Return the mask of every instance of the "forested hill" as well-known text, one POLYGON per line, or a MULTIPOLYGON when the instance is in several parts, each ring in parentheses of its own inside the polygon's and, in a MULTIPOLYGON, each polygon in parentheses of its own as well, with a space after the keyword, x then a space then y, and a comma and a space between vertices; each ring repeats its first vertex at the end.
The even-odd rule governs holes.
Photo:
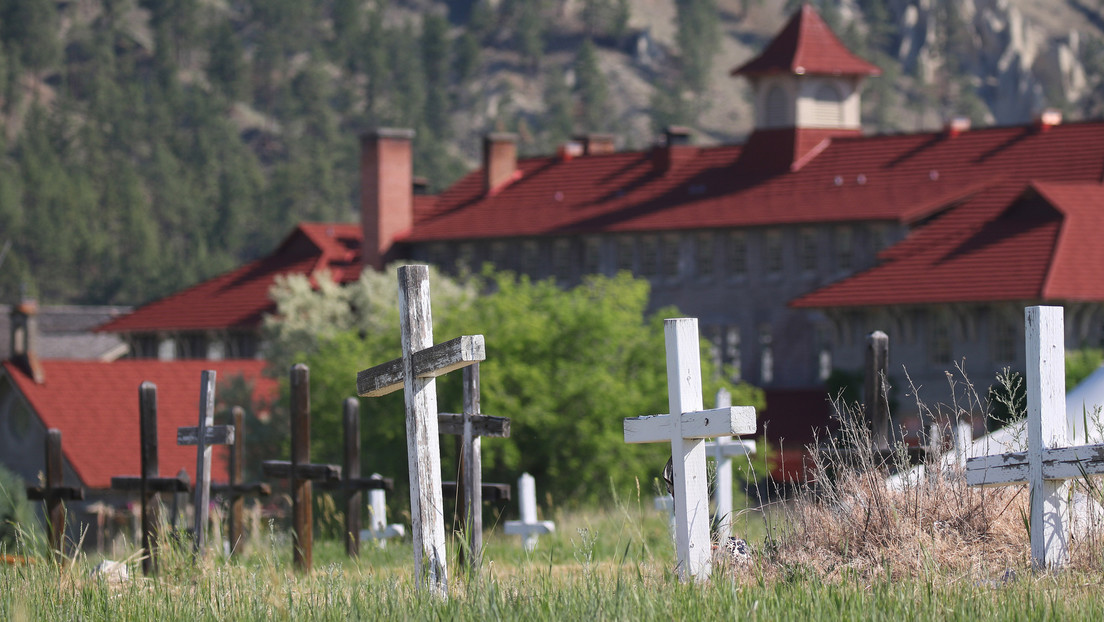
MULTIPOLYGON (((489 130, 518 131, 523 153, 548 153, 573 134, 590 131, 614 132, 622 149, 649 145, 656 129, 672 122, 691 125, 699 142, 736 141, 752 127, 746 85, 726 74, 760 49, 800 2, 787 0, 0 0, 0 249, 0 301, 12 301, 24 286, 44 303, 142 303, 268 252, 298 221, 355 219, 358 133, 374 126, 415 127, 416 172, 438 190, 478 163, 478 136, 489 130)), ((951 114, 967 114, 978 123, 1021 123, 1042 105, 1060 106, 1069 117, 1101 114, 1101 0, 823 0, 814 3, 850 46, 886 69, 867 89, 865 120, 871 131, 906 131, 935 127, 951 114)))

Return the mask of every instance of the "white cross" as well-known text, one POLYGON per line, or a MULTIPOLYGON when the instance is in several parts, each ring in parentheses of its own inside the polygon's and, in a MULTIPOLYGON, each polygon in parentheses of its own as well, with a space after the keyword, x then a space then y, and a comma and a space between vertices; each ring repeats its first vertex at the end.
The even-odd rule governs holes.
POLYGON ((755 429, 755 411, 753 407, 733 407, 703 410, 700 364, 700 341, 696 318, 665 319, 666 357, 670 413, 624 419, 624 436, 627 443, 670 442, 672 447, 676 534, 677 571, 682 580, 692 577, 700 581, 708 579, 711 567, 710 523, 706 466, 705 438, 753 433, 755 429))
MULTIPOLYGON (((716 466, 714 495, 715 521, 718 526, 717 530, 722 539, 731 536, 733 503, 732 488, 732 457, 752 455, 755 451, 755 442, 751 440, 735 440, 730 436, 722 436, 713 441, 706 442, 706 451, 708 456, 713 458, 716 466)), ((716 393, 715 404, 717 408, 731 407, 731 393, 723 388, 716 393)))
POLYGON ((214 414, 216 371, 206 370, 201 373, 201 390, 198 425, 194 427, 178 427, 177 445, 195 445, 197 449, 196 484, 194 491, 194 550, 200 556, 204 555, 206 539, 205 532, 208 517, 211 473, 212 445, 232 445, 235 437, 235 427, 231 425, 214 426, 214 414))
POLYGON ((406 424, 416 587, 428 587, 444 597, 448 593, 438 416, 435 377, 486 359, 483 335, 464 336, 433 346, 428 266, 418 265, 398 268, 402 357, 360 372, 357 377, 357 394, 362 397, 376 397, 404 388, 406 411, 406 424))
POLYGON ((511 535, 521 535, 525 552, 531 552, 535 549, 539 535, 551 533, 556 529, 553 521, 537 521, 536 509, 535 479, 529 473, 524 473, 519 477, 518 485, 520 520, 511 520, 505 522, 505 533, 511 535))
POLYGON ((977 457, 966 460, 966 478, 969 485, 1028 484, 1030 504, 1030 537, 1033 565, 1038 569, 1062 567, 1069 561, 1068 537, 1069 517, 1065 480, 1104 473, 1104 445, 1067 446, 1068 423, 1066 416, 1064 378, 1064 335, 1062 307, 1027 307, 1025 315, 1027 381, 1027 451, 977 457))
MULTIPOLYGON (((403 537, 405 533, 404 525, 398 524, 387 524, 386 515, 386 504, 385 491, 381 489, 370 489, 368 493, 369 510, 370 514, 369 521, 369 529, 360 530, 360 539, 376 539, 379 548, 385 548, 387 539, 394 537, 403 537)), ((371 476, 377 478, 382 477, 377 473, 371 476)))

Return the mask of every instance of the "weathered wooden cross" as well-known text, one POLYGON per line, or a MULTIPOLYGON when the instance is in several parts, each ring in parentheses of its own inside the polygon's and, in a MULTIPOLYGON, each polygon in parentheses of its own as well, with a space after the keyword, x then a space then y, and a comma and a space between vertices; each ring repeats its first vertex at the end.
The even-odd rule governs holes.
POLYGON ((966 460, 966 478, 969 485, 989 485, 1028 484, 1030 537, 1033 566, 1038 569, 1062 567, 1069 561, 1069 512, 1065 480, 1104 474, 1104 444, 1067 447, 1068 424, 1065 404, 1064 343, 1063 311, 1061 307, 1036 306, 1025 309, 1027 384, 1027 451, 977 457, 966 460))
POLYGON ((524 548, 527 552, 532 552, 536 547, 539 535, 552 533, 555 529, 554 521, 537 521, 535 479, 529 473, 524 473, 519 477, 518 486, 520 520, 505 521, 505 533, 511 535, 521 535, 524 548))
POLYGON ((448 588, 443 505, 441 481, 438 414, 435 381, 436 377, 486 359, 483 335, 464 336, 433 346, 428 266, 403 266, 398 269, 402 357, 357 373, 357 394, 362 397, 382 396, 403 387, 406 407, 406 425, 416 585, 447 596, 448 588))
MULTIPOLYGON (((510 422, 508 418, 481 415, 479 373, 479 363, 463 368, 463 392, 464 406, 462 414, 439 413, 439 433, 459 436, 461 476, 459 482, 460 497, 458 501, 460 522, 467 534, 470 554, 469 565, 474 570, 478 569, 482 556, 482 519, 483 489, 481 470, 481 437, 510 437, 510 422)), ((463 549, 461 549, 461 563, 463 563, 463 549)))
POLYGON ((393 490, 394 484, 392 478, 384 478, 376 474, 368 478, 360 478, 360 453, 361 445, 359 415, 359 401, 355 398, 349 397, 344 403, 343 419, 344 431, 344 451, 342 475, 340 480, 320 483, 320 489, 339 489, 345 492, 346 509, 345 514, 345 540, 347 556, 354 557, 359 555, 360 545, 362 490, 393 490))
POLYGON ((297 569, 310 571, 312 563, 313 528, 312 519, 312 481, 340 480, 341 468, 334 464, 310 464, 310 409, 309 368, 304 364, 295 364, 290 371, 290 397, 291 461, 270 460, 262 462, 262 471, 267 477, 289 479, 292 493, 294 543, 293 550, 293 560, 297 569))
POLYGON ((128 491, 138 491, 141 502, 141 515, 142 547, 148 554, 142 561, 143 572, 148 575, 157 571, 158 530, 159 524, 159 492, 171 493, 188 492, 189 484, 186 473, 173 477, 159 477, 157 427, 157 386, 150 382, 143 382, 139 388, 141 476, 117 476, 111 478, 111 488, 115 490, 128 491))
POLYGON ((672 447, 676 534, 677 570, 681 579, 693 578, 700 581, 708 579, 711 569, 710 523, 704 438, 754 433, 756 425, 754 408, 745 406, 703 410, 700 364, 700 342, 696 318, 665 319, 666 356, 670 413, 624 419, 624 436, 627 443, 670 442, 672 447))
POLYGON ((225 484, 213 484, 210 490, 230 504, 228 532, 229 556, 239 552, 243 542, 243 516, 244 496, 252 494, 268 497, 272 492, 269 484, 261 482, 243 482, 244 444, 244 409, 238 405, 232 408, 233 425, 235 430, 234 441, 230 447, 229 460, 229 481, 225 484))
POLYGON ((231 425, 214 425, 214 411, 216 383, 216 370, 203 370, 201 374, 201 381, 198 425, 194 427, 179 427, 177 431, 177 444, 186 446, 195 445, 197 449, 196 476, 193 507, 194 511, 194 552, 202 557, 205 551, 211 482, 211 460, 214 445, 232 445, 235 441, 235 427, 231 425))
POLYGON ((64 557, 64 538, 66 523, 66 511, 63 500, 81 500, 85 497, 83 487, 71 487, 63 485, 64 473, 64 461, 62 449, 62 435, 60 430, 52 428, 47 431, 45 443, 45 481, 43 486, 29 486, 25 489, 28 500, 41 500, 45 502, 49 528, 49 542, 51 549, 59 557, 64 557))
MULTIPOLYGON (((714 523, 720 536, 727 539, 731 534, 733 503, 732 488, 732 458, 736 456, 746 456, 755 453, 755 441, 734 439, 730 436, 722 436, 706 443, 706 451, 708 456, 713 458, 716 466, 714 496, 715 518, 714 523)), ((731 393, 722 388, 716 393, 715 404, 717 408, 731 407, 731 393)))

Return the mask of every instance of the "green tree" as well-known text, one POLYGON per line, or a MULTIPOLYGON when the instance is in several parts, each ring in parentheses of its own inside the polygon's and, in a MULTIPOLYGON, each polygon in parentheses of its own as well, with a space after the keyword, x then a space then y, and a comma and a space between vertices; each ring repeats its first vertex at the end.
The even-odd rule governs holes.
POLYGON ((581 105, 582 124, 585 131, 599 131, 607 129, 608 117, 607 103, 608 95, 607 81, 599 66, 596 46, 587 38, 580 47, 575 64, 575 75, 576 79, 575 90, 581 105))
POLYGON ((676 42, 680 51, 682 76, 687 86, 697 93, 703 93, 708 87, 709 79, 714 57, 720 48, 721 36, 719 13, 715 0, 678 0, 676 4, 677 14, 676 42))
POLYGON ((448 36, 448 23, 444 16, 432 13, 424 17, 420 42, 422 59, 426 84, 425 107, 424 121, 436 140, 446 140, 451 134, 449 123, 449 72, 451 57, 451 48, 448 36))
POLYGON ((209 37, 210 43, 207 73, 209 79, 231 101, 242 99, 247 93, 247 67, 244 57, 244 51, 229 19, 219 19, 212 25, 209 37))
POLYGON ((58 32, 58 15, 55 3, 49 0, 5 0, 0 6, 0 41, 30 70, 39 73, 51 67, 61 58, 61 44, 58 32))

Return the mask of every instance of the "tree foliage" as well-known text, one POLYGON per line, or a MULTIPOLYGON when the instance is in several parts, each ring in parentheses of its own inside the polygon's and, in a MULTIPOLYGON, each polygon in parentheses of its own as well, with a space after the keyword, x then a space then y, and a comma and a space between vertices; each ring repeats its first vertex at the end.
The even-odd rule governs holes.
MULTIPOLYGON (((520 472, 531 472, 557 503, 597 503, 613 488, 627 493, 638 484, 649 491, 670 450, 664 445, 626 445, 622 436, 622 418, 667 411, 662 316, 678 314, 673 308, 647 316, 648 283, 625 274, 614 277, 593 277, 566 292, 550 281, 535 282, 506 273, 487 272, 463 283, 435 274, 431 276, 435 342, 466 334, 484 334, 488 359, 480 365, 482 411, 511 418, 511 438, 486 440, 483 444, 484 481, 514 481, 520 472)), ((272 290, 279 310, 267 323, 275 369, 283 375, 292 361, 306 362, 311 368, 313 455, 326 460, 339 460, 342 401, 354 393, 354 372, 400 356, 397 290, 393 269, 384 274, 368 273, 355 285, 342 288, 323 282, 313 289, 305 278, 287 278, 272 290)), ((362 401, 362 440, 367 458, 365 468, 406 481, 406 452, 403 397, 400 393, 362 401)), ((460 413, 462 406, 459 372, 437 379, 440 410, 460 413)), ((722 385, 703 343, 703 371, 707 396, 722 385)), ((735 390, 734 403, 762 406, 762 393, 744 384, 735 390)), ((443 441, 445 479, 457 469, 452 441, 443 441)))

